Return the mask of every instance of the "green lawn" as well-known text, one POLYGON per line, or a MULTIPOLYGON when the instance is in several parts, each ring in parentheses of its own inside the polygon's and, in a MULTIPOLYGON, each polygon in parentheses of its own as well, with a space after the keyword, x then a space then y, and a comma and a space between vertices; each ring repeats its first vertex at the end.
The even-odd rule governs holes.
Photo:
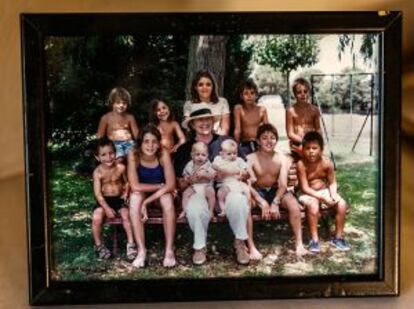
MULTIPOLYGON (((321 253, 317 255, 308 255, 300 259, 295 257, 291 230, 287 222, 255 222, 255 240, 264 257, 262 261, 252 263, 248 266, 239 266, 235 263, 232 247, 232 234, 227 224, 211 224, 209 230, 208 253, 208 262, 200 267, 191 265, 191 246, 192 234, 187 225, 181 224, 177 225, 176 248, 178 266, 168 271, 161 266, 163 255, 163 233, 161 225, 150 225, 146 227, 148 254, 148 266, 143 269, 133 269, 126 260, 124 255, 125 241, 121 236, 121 256, 107 261, 99 261, 94 254, 90 225, 92 208, 94 203, 91 179, 77 176, 71 169, 69 163, 54 164, 51 179, 51 191, 53 206, 51 210, 54 264, 52 268, 53 278, 57 280, 83 280, 140 279, 166 277, 188 277, 193 278, 255 276, 292 276, 338 274, 366 274, 375 272, 377 260, 376 225, 376 193, 377 167, 374 163, 353 164, 338 166, 337 177, 340 192, 350 205, 346 226, 346 236, 352 250, 344 254, 328 246, 329 233, 321 231, 321 253)), ((109 227, 104 229, 104 240, 110 248, 109 227)), ((309 240, 308 233, 306 225, 303 230, 305 243, 309 240)))

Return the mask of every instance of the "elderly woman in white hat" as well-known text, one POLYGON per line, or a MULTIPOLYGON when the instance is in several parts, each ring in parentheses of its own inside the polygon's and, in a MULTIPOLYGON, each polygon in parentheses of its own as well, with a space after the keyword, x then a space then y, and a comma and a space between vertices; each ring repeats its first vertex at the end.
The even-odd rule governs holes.
MULTIPOLYGON (((182 126, 190 129, 192 135, 189 140, 178 148, 175 156, 174 165, 179 187, 183 190, 192 184, 181 176, 185 166, 191 159, 191 151, 192 145, 196 142, 203 142, 208 146, 210 162, 219 154, 221 142, 229 137, 213 134, 213 123, 221 115, 214 115, 208 104, 202 103, 192 105, 190 115, 183 121, 182 126)), ((252 224, 247 224, 251 220, 250 213, 250 208, 246 196, 238 192, 230 192, 226 199, 226 215, 235 238, 234 245, 238 263, 243 264, 248 264, 253 250, 256 255, 260 254, 255 247, 252 238, 247 236, 252 233, 252 224), (248 241, 250 253, 249 253, 244 241, 248 241), (248 227, 249 225, 250 233, 248 233, 248 227)), ((193 259, 193 263, 199 265, 203 264, 206 260, 206 243, 208 227, 211 216, 207 201, 204 195, 196 193, 189 198, 186 214, 189 225, 194 234, 194 241, 193 246, 194 250, 193 259)))

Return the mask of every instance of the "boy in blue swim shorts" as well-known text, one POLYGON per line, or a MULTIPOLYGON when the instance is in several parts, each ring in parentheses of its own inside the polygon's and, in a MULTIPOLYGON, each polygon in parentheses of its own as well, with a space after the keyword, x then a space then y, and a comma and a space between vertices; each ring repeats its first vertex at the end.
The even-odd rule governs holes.
POLYGON ((135 118, 132 114, 127 112, 127 110, 131 103, 131 97, 128 91, 121 87, 116 87, 111 90, 108 99, 108 104, 111 109, 112 110, 101 117, 96 135, 98 139, 106 135, 113 142, 116 149, 116 160, 121 163, 124 162, 128 152, 136 146, 134 140, 137 139, 139 131, 135 118))
POLYGON ((268 118, 266 108, 262 106, 257 106, 258 92, 258 88, 252 79, 247 79, 240 84, 239 89, 239 96, 242 104, 237 104, 234 108, 234 123, 235 127, 234 132, 234 138, 236 142, 240 143, 240 148, 243 155, 245 156, 257 150, 257 143, 256 138, 257 129, 261 124, 268 123, 268 118))

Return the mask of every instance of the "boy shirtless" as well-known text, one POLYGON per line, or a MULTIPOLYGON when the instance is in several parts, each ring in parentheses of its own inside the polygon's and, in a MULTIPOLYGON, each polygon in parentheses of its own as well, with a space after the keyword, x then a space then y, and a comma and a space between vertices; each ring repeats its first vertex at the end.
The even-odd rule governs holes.
POLYGON ((133 115, 127 112, 127 109, 130 105, 131 101, 131 97, 128 91, 121 87, 116 87, 111 90, 108 100, 108 104, 111 109, 112 110, 101 117, 96 135, 97 139, 106 136, 112 141, 113 141, 116 149, 116 158, 118 162, 123 162, 127 154, 135 145, 134 139, 135 141, 137 139, 139 131, 136 121, 133 115))
POLYGON ((245 156, 257 150, 256 134, 258 126, 268 122, 268 118, 266 110, 264 107, 257 106, 258 89, 256 84, 250 78, 241 84, 239 94, 242 104, 239 104, 234 107, 234 124, 235 122, 234 138, 240 145, 242 152, 245 156))
POLYGON ((286 157, 281 153, 274 150, 278 140, 278 133, 275 127, 270 124, 262 124, 257 131, 257 139, 259 146, 259 150, 247 156, 247 160, 253 171, 257 179, 254 186, 259 195, 259 199, 254 195, 258 203, 262 210, 262 215, 266 220, 270 217, 276 219, 280 218, 280 207, 288 209, 289 221, 295 236, 296 255, 300 256, 306 254, 307 250, 304 249, 302 241, 302 234, 300 210, 300 206, 296 199, 291 193, 286 191, 287 187, 287 180, 288 166, 286 157))
POLYGON ((128 193, 128 186, 125 166, 115 161, 115 148, 112 141, 105 137, 98 141, 95 156, 96 160, 100 163, 95 169, 93 173, 93 183, 94 193, 97 203, 93 211, 92 227, 92 231, 95 244, 95 249, 100 259, 107 259, 112 255, 102 242, 102 234, 101 236, 102 227, 105 217, 110 219, 114 218, 119 214, 122 219, 123 226, 127 236, 127 259, 133 260, 137 252, 133 237, 132 231, 129 219, 129 213, 128 209, 125 205, 125 200, 128 193))
POLYGON ((342 251, 348 251, 350 248, 344 238, 344 228, 347 204, 337 192, 337 185, 333 163, 330 159, 322 156, 323 152, 323 138, 318 132, 312 131, 304 135, 303 142, 303 157, 297 164, 299 181, 302 193, 299 197, 299 201, 303 203, 306 207, 310 232, 312 238, 309 245, 309 250, 315 253, 320 252, 320 247, 317 229, 318 225, 318 219, 320 215, 320 208, 334 207, 336 211, 335 222, 336 220, 335 236, 330 242, 331 245, 342 251))
POLYGON ((295 159, 300 159, 302 152, 302 141, 305 134, 310 131, 316 131, 321 134, 320 123, 320 114, 318 108, 310 103, 309 99, 310 85, 306 79, 302 78, 299 78, 294 81, 292 88, 297 102, 287 109, 286 116, 286 129, 292 154, 295 159))

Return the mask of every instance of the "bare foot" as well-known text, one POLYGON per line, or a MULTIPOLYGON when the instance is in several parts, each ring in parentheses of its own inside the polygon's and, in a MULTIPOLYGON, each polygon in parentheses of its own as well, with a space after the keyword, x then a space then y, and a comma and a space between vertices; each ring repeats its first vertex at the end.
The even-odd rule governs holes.
POLYGON ((175 256, 173 251, 170 251, 166 252, 163 262, 163 267, 170 268, 175 266, 176 265, 176 261, 175 256))
POLYGON ((145 266, 146 256, 146 251, 139 251, 137 256, 133 262, 132 261, 132 266, 136 268, 143 268, 145 266))
POLYGON ((262 254, 258 251, 256 247, 252 247, 254 248, 250 248, 249 251, 250 260, 261 260, 263 258, 262 254))
POLYGON ((226 215, 225 211, 223 210, 221 210, 220 213, 216 214, 220 217, 225 217, 226 215))
POLYGON ((297 246, 296 250, 296 254, 299 258, 300 257, 304 255, 306 255, 310 253, 308 250, 303 247, 303 245, 298 245, 300 246, 297 246))

